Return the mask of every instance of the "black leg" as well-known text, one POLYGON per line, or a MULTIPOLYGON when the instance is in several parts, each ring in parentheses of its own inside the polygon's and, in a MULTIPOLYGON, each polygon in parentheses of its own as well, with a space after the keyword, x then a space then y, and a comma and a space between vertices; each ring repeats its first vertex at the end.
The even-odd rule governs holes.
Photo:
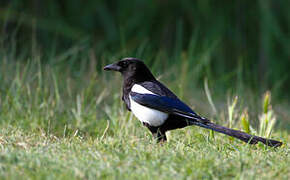
POLYGON ((159 128, 157 131, 158 132, 152 133, 155 139, 156 139, 158 143, 162 143, 167 141, 166 135, 165 132, 161 132, 159 128))
POLYGON ((165 132, 160 130, 160 128, 151 126, 147 123, 144 123, 143 121, 143 125, 147 127, 150 131, 155 139, 156 139, 159 144, 159 142, 163 143, 161 142, 166 142, 167 140, 165 132))

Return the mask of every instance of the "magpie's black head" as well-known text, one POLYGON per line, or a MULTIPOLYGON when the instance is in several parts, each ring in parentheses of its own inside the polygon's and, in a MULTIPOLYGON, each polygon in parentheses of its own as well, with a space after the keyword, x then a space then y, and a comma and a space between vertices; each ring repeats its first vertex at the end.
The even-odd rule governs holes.
POLYGON ((104 67, 104 70, 110 71, 109 70, 113 71, 117 71, 121 73, 125 79, 126 79, 130 78, 135 80, 136 81, 143 81, 155 79, 151 72, 150 71, 142 61, 136 58, 125 58, 113 64, 110 64, 104 67))

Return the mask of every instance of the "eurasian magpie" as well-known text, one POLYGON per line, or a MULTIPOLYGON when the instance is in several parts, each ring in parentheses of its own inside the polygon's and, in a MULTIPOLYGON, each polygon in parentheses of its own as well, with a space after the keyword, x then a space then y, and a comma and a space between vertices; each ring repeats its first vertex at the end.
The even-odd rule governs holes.
POLYGON ((106 66, 105 65, 104 70, 108 70, 117 71, 121 73, 123 77, 123 92, 122 99, 126 105, 127 109, 133 113, 151 132, 158 142, 162 142, 166 141, 166 131, 181 128, 192 125, 195 125, 222 133, 239 139, 250 144, 254 144, 261 142, 269 146, 277 147, 282 145, 282 142, 251 135, 241 131, 232 129, 215 124, 206 118, 202 117, 197 114, 177 97, 176 95, 160 82, 156 79, 144 63, 140 60, 136 58, 125 58, 117 62, 106 66))

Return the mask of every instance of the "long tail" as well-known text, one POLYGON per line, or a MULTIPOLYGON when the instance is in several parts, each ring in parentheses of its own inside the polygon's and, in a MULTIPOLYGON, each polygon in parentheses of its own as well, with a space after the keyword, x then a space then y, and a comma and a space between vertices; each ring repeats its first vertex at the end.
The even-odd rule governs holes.
POLYGON ((196 121, 192 121, 191 123, 198 126, 216 131, 230 136, 234 137, 243 141, 250 144, 256 144, 259 142, 261 142, 265 144, 266 145, 273 147, 278 147, 282 145, 282 142, 270 139, 268 139, 252 135, 246 133, 241 131, 232 129, 215 124, 211 122, 204 122, 196 121))

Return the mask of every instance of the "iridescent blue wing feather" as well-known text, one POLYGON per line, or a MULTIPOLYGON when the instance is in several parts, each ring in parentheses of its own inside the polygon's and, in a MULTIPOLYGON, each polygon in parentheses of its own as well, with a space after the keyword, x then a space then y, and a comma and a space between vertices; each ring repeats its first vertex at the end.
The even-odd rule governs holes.
POLYGON ((150 94, 140 94, 135 92, 131 92, 130 95, 132 99, 133 100, 139 104, 147 107, 171 114, 173 114, 181 116, 186 118, 193 119, 199 121, 206 121, 206 120, 197 115, 194 111, 181 101, 179 99, 175 98, 171 98, 166 96, 162 96, 150 94))

